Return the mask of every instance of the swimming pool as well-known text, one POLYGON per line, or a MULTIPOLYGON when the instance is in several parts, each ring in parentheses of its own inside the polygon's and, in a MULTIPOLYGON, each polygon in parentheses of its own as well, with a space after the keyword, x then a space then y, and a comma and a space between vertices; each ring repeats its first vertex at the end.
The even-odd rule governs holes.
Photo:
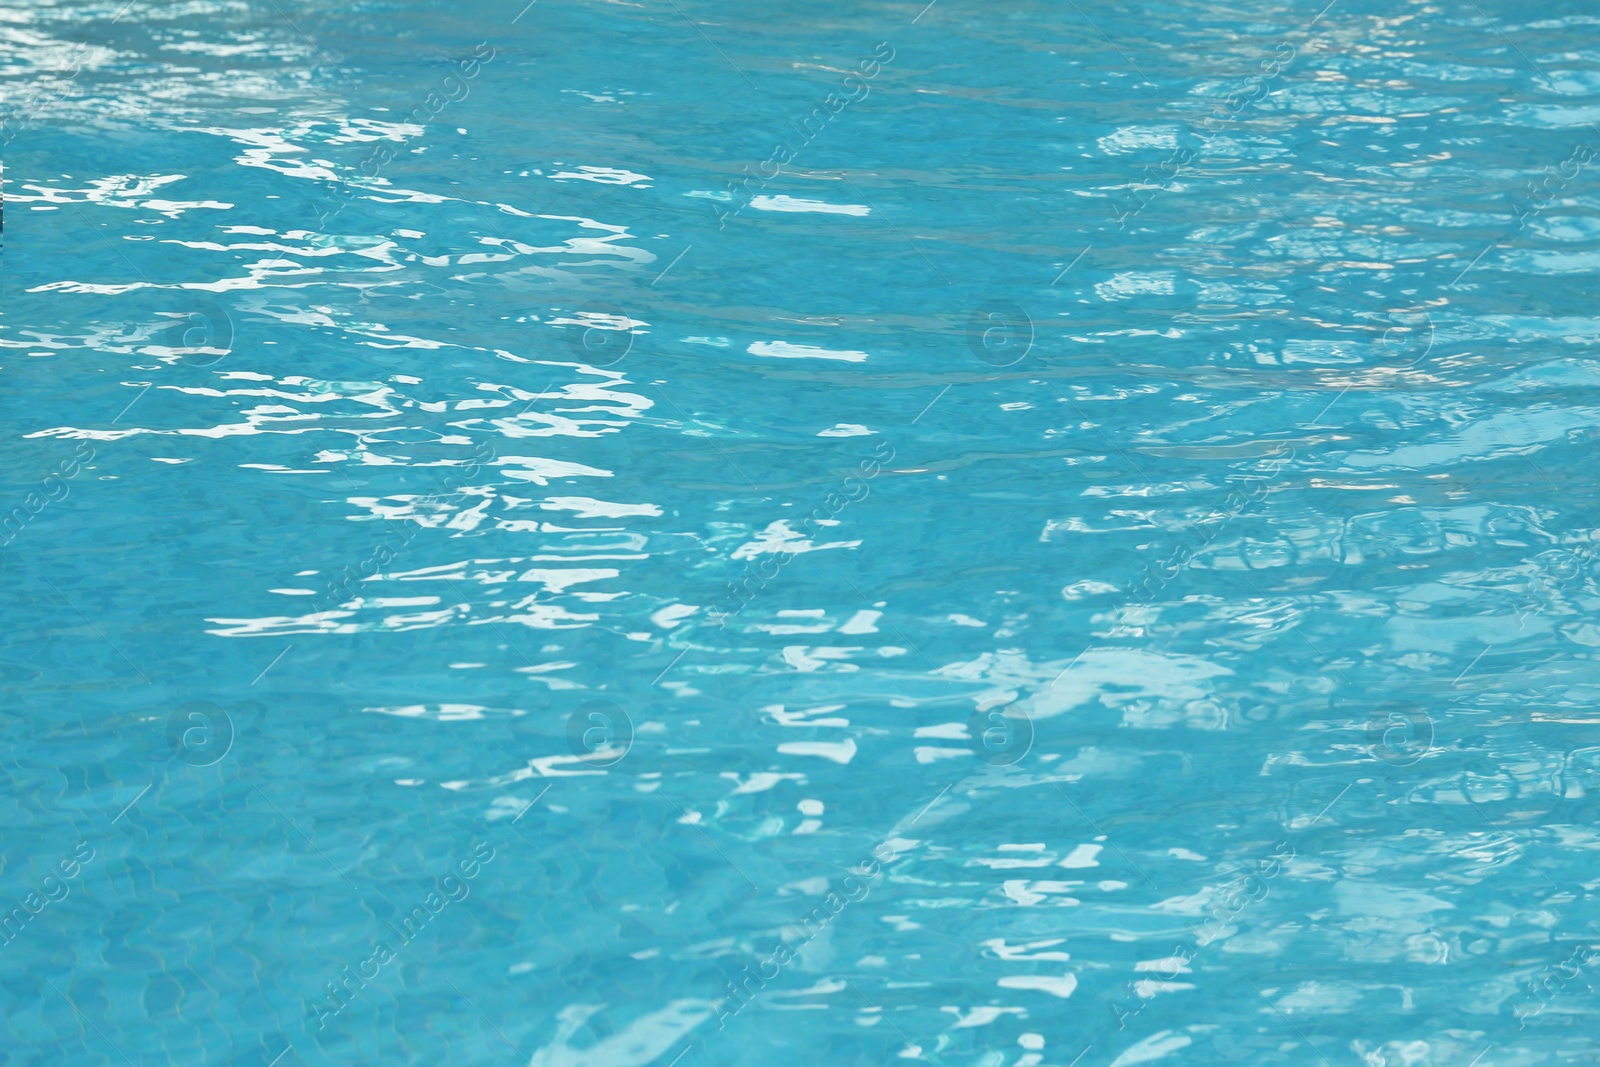
POLYGON ((1594 1061, 1597 841, 1596 320, 1600 17, 1587 5, 962 3, 381 2, 68 0, 0 12, 7 237, 0 322, 8 434, 0 520, 6 599, 0 1064, 522 1064, 531 1067, 908 1062, 989 1067, 1126 1067, 1138 1063, 1513 1065, 1594 1061))

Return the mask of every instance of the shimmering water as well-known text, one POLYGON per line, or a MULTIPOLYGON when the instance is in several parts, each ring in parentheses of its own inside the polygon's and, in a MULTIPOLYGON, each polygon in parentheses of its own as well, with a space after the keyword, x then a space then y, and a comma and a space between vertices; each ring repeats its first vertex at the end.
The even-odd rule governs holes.
POLYGON ((0 109, 9 229, 3 267, 4 804, 0 819, 0 1064, 490 1064, 568 1067, 793 1063, 1121 1067, 1141 1062, 1494 1066, 1596 1062, 1600 753, 1594 274, 1600 264, 1600 17, 1589 3, 1058 3, 396 2, 32 0, 0 9, 0 109))

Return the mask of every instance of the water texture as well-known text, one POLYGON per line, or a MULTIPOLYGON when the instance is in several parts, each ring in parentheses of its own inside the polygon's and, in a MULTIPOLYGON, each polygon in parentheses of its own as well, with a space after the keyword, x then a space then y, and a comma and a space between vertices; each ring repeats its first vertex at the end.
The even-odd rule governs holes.
POLYGON ((4 716, 0 716, 0 1061, 3 1065, 482 1065, 581 1067, 924 1063, 969 1067, 1126 1067, 1141 1063, 1499 1067, 1600 1062, 1600 834, 1600 600, 1595 272, 1600 268, 1600 13, 1589 3, 878 2, 295 0, 27 0, 0 7, 0 137, 9 220, 0 299, 4 716))

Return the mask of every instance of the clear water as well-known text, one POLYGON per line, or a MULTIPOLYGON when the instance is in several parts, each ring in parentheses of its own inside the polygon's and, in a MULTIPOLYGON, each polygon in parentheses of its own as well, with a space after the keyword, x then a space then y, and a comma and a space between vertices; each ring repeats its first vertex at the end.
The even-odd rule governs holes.
POLYGON ((3 1064, 929 1064, 1108 1067, 1144 1063, 1495 1065, 1600 1062, 1594 1014, 1599 771, 1595 472, 1600 18, 1590 3, 1200 4, 579 2, 27 2, 0 9, 8 243, 4 256, 4 776, 0 1060, 3 1064))

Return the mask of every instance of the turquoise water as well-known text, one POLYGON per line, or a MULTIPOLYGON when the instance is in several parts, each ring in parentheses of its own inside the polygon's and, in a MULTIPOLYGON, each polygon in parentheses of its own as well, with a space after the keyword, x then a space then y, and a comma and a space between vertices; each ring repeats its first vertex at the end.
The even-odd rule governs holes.
POLYGON ((0 127, 9 228, 3 266, 4 811, 0 813, 0 1064, 486 1064, 567 1067, 794 1063, 1121 1067, 1143 1062, 1499 1066, 1600 1062, 1594 984, 1600 973, 1595 455, 1600 19, 1591 5, 1063 3, 385 2, 61 2, 0 9, 0 127))

